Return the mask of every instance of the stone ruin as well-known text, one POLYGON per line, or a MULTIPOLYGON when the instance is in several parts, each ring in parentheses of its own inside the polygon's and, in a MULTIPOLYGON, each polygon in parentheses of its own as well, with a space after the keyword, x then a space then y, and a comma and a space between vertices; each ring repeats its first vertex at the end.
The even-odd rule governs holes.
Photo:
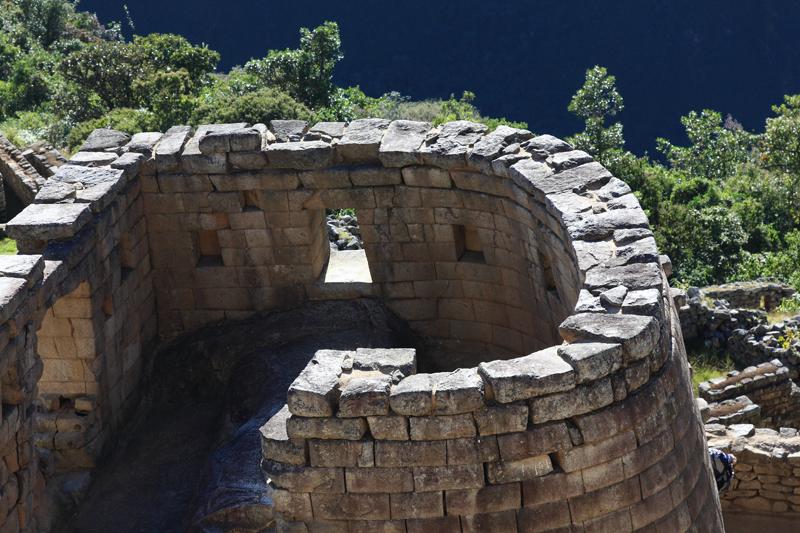
POLYGON ((107 131, 95 132, 85 147, 43 184, 30 205, 6 225, 22 255, 1 258, 2 425, 0 429, 1 531, 33 531, 44 528, 44 493, 55 474, 91 468, 133 411, 148 370, 147 355, 164 342, 214 324, 311 301, 379 298, 424 341, 418 348, 316 352, 287 392, 287 404, 261 428, 267 491, 273 500, 277 531, 420 531, 434 526, 444 531, 722 531, 721 513, 707 459, 703 429, 693 396, 678 317, 648 222, 631 190, 588 156, 556 138, 501 126, 489 134, 483 125, 458 120, 435 128, 420 122, 365 119, 345 124, 274 121, 268 126, 239 124, 184 127, 127 137, 107 131), (372 283, 324 283, 330 252, 325 221, 326 209, 355 208, 372 283))
MULTIPOLYGON (((690 290, 694 295, 681 309, 682 323, 704 314, 698 308, 706 308, 706 317, 713 316, 715 320, 697 321, 693 324, 715 325, 715 333, 724 335, 723 348, 739 369, 700 384, 698 399, 709 445, 737 455, 736 476, 729 490, 722 495, 721 504, 725 513, 764 513, 796 519, 800 514, 800 437, 796 428, 800 427, 800 386, 795 382, 798 378, 798 340, 790 333, 798 327, 798 318, 768 325, 765 313, 757 309, 731 309, 728 300, 716 301, 712 310, 697 297, 697 292, 690 290), (742 327, 751 320, 756 323, 742 327)), ((737 305, 776 308, 782 298, 793 295, 792 288, 772 283, 734 284, 732 298, 737 305)), ((696 338, 709 338, 708 333, 697 327, 696 338)), ((673 292, 678 304, 685 303, 682 294, 673 292)), ((720 296, 713 288, 711 293, 720 296)))
POLYGON ((58 167, 66 162, 65 158, 54 148, 46 142, 40 141, 20 150, 4 136, 0 133, 0 220, 6 220, 15 214, 25 206, 33 202, 36 195, 47 179, 53 175, 58 167))

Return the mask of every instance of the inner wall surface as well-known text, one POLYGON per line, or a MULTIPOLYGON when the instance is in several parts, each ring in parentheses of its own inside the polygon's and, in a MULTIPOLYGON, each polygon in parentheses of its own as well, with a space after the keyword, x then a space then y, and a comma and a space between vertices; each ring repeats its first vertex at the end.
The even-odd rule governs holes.
POLYGON ((356 208, 374 285, 354 294, 378 295, 428 344, 419 365, 425 370, 447 370, 532 352, 561 342, 556 327, 569 314, 577 298, 579 284, 576 266, 557 224, 541 205, 506 180, 482 174, 419 166, 396 168, 354 165, 313 171, 269 171, 220 175, 159 175, 143 193, 150 232, 156 283, 162 315, 162 333, 172 335, 218 320, 240 318, 252 312, 289 306, 306 298, 326 298, 330 293, 321 280, 329 256, 324 209, 356 208), (273 190, 282 183, 287 190, 273 190), (525 205, 515 199, 525 197, 525 205))

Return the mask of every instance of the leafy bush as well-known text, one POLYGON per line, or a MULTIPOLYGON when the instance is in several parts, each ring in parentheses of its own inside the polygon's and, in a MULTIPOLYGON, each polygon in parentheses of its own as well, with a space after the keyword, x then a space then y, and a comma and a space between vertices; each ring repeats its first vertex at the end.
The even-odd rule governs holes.
POLYGON ((227 97, 214 97, 198 105, 193 114, 192 122, 196 124, 209 123, 243 122, 254 123, 266 123, 274 119, 302 119, 307 120, 312 117, 312 112, 304 105, 280 90, 269 88, 265 88, 257 91, 237 96, 227 97))

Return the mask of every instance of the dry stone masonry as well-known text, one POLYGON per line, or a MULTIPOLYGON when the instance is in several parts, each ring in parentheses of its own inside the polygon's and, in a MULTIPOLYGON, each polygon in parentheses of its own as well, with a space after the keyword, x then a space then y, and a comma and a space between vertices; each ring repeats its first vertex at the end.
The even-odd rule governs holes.
POLYGON ((267 125, 210 125, 129 136, 98 129, 76 155, 42 185, 33 202, 7 225, 23 256, 2 260, 3 375, 2 473, 4 530, 36 531, 42 484, 58 473, 88 467, 134 403, 143 372, 142 355, 157 343, 220 321, 233 320, 311 300, 371 297, 381 299, 425 341, 418 349, 319 350, 287 392, 287 405, 262 428, 264 465, 279 531, 552 531, 722 531, 720 508, 708 466, 703 430, 692 394, 679 321, 648 221, 628 186, 580 151, 553 137, 502 126, 489 133, 484 125, 460 120, 439 126, 404 120, 362 119, 347 124, 274 121, 267 125), (329 252, 325 211, 355 208, 373 283, 323 283, 329 252), (51 464, 42 477, 36 465, 39 455, 51 464))

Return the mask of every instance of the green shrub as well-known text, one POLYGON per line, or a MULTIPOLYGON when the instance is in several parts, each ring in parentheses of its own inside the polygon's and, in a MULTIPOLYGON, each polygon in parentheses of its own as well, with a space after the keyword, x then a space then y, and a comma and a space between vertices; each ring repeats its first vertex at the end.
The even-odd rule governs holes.
POLYGON ((208 100, 199 104, 194 111, 192 119, 193 124, 242 122, 255 123, 266 123, 274 119, 309 119, 314 115, 307 107, 284 92, 276 89, 268 88, 236 96, 223 97, 215 95, 208 100))

